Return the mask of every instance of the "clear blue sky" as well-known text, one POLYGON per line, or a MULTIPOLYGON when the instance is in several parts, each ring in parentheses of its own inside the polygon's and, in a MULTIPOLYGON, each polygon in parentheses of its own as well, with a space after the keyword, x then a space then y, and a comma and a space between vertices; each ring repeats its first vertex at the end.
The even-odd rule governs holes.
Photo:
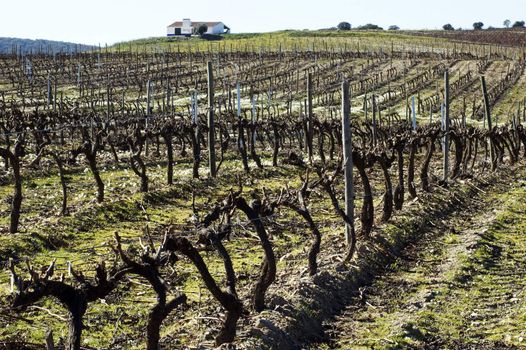
POLYGON ((0 36, 69 41, 90 44, 103 44, 132 39, 165 35, 166 25, 186 17, 196 20, 219 20, 231 27, 233 32, 259 32, 286 29, 316 29, 335 26, 341 21, 348 21, 354 26, 367 23, 374 23, 385 27, 395 24, 405 29, 439 28, 447 22, 454 26, 468 28, 476 21, 483 21, 486 25, 501 26, 504 19, 517 20, 526 20, 526 0, 440 0, 436 1, 418 0, 323 0, 311 1, 289 0, 244 1, 240 0, 84 0, 3 0, 0 9, 0 36))

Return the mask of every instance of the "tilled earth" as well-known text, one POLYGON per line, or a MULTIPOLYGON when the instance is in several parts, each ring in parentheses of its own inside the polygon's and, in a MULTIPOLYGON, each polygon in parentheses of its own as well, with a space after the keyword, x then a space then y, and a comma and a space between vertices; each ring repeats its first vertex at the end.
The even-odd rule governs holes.
POLYGON ((311 345, 311 349, 519 349, 526 347, 526 178, 518 176, 508 191, 497 194, 482 193, 481 200, 474 200, 475 204, 445 220, 430 223, 431 229, 424 233, 422 238, 412 246, 381 276, 370 285, 361 289, 354 302, 338 316, 326 324, 326 333, 329 339, 326 343, 311 345))

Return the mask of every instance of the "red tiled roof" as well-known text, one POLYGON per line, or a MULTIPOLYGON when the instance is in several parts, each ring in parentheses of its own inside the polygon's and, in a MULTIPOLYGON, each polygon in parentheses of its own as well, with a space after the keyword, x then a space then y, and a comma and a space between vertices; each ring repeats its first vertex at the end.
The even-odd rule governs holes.
MULTIPOLYGON (((214 22, 196 21, 192 21, 191 23, 192 27, 198 27, 203 24, 205 24, 209 27, 213 27, 223 22, 214 22)), ((168 26, 171 27, 181 27, 183 26, 183 22, 181 21, 177 21, 168 26)))

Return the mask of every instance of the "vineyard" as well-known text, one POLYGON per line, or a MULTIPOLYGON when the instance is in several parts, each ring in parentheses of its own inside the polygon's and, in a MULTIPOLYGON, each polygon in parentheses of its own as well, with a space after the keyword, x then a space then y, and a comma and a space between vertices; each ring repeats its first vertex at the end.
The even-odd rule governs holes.
POLYGON ((119 349, 292 348, 345 346, 345 341, 327 340, 323 325, 348 306, 361 288, 427 230, 429 223, 447 221, 448 216, 519 180, 526 154, 526 62, 523 48, 452 41, 400 34, 383 41, 366 33, 361 37, 302 37, 299 32, 286 38, 245 38, 217 43, 195 42, 164 42, 156 47, 124 44, 80 54, 16 53, 0 56, 0 323, 0 349, 119 349))

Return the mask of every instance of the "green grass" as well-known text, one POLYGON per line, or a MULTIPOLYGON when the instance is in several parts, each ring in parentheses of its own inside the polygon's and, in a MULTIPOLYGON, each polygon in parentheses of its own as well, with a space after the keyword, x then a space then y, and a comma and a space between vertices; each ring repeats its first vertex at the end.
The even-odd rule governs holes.
MULTIPOLYGON (((420 232, 425 237, 389 267, 389 272, 381 276, 370 286, 363 289, 363 294, 349 309, 334 321, 337 337, 332 339, 339 349, 391 349, 424 348, 433 342, 443 348, 462 348, 479 344, 501 349, 507 346, 524 346, 524 337, 523 323, 526 318, 526 302, 524 298, 523 263, 526 258, 526 242, 524 238, 526 223, 524 219, 526 191, 524 180, 518 180, 510 191, 502 188, 486 192, 477 207, 483 209, 475 215, 471 212, 447 219, 437 226, 437 219, 431 219, 430 225, 437 228, 429 234, 420 232)), ((404 234, 406 230, 415 231, 396 218, 394 222, 384 226, 382 232, 386 239, 404 234)), ((473 197, 467 192, 459 197, 473 197)))
POLYGON ((251 33, 229 34, 223 36, 223 40, 210 42, 196 37, 189 38, 159 37, 147 38, 118 43, 108 49, 113 50, 128 50, 141 52, 147 50, 170 49, 174 51, 201 50, 231 50, 250 50, 255 49, 276 50, 280 49, 289 51, 296 49, 302 50, 319 49, 341 49, 345 47, 350 50, 358 50, 365 51, 369 50, 391 49, 392 45, 396 49, 418 45, 426 47, 452 47, 450 42, 446 39, 413 35, 409 32, 353 30, 349 31, 325 30, 283 30, 269 33, 251 33))
MULTIPOLYGON (((221 177, 214 181, 207 179, 196 181, 188 177, 188 164, 183 162, 175 167, 176 186, 164 185, 165 166, 150 166, 148 170, 153 190, 146 194, 138 193, 138 178, 129 171, 115 167, 106 168, 101 174, 106 185, 107 199, 103 204, 94 204, 95 190, 91 173, 82 171, 70 174, 70 206, 73 210, 72 216, 56 217, 57 205, 60 201, 58 176, 44 172, 28 178, 24 183, 24 234, 0 236, 0 254, 2 258, 31 256, 32 264, 38 267, 48 265, 52 259, 57 259, 57 274, 66 273, 66 262, 71 261, 74 267, 90 276, 96 263, 102 260, 111 265, 114 258, 109 246, 116 231, 121 235, 126 247, 131 245, 137 247, 146 225, 153 229, 159 225, 175 224, 181 227, 192 226, 188 221, 192 214, 191 199, 192 187, 197 191, 197 207, 204 211, 228 193, 237 176, 243 174, 239 161, 226 158, 221 171, 221 177), (55 213, 48 219, 42 221, 42 210, 55 213), (41 206, 43 197, 49 197, 46 206, 41 206), (57 245, 57 249, 50 244, 51 238, 57 245)), ((129 341, 127 348, 141 348, 145 323, 144 316, 156 300, 151 290, 143 285, 147 282, 132 278, 137 283, 132 283, 130 288, 121 288, 106 301, 91 304, 85 322, 90 325, 83 335, 83 344, 99 348, 110 346, 112 339, 108 334, 115 334, 129 341)), ((179 342, 194 344, 198 339, 190 334, 204 334, 211 311, 219 306, 209 293, 192 265, 182 260, 176 267, 177 274, 173 281, 173 294, 180 290, 188 295, 190 307, 177 313, 172 321, 167 321, 162 334, 180 334, 179 342), (195 309, 202 315, 203 319, 195 318, 195 309), (180 318, 190 321, 180 323, 180 318)), ((254 282, 258 276, 263 256, 259 241, 249 224, 243 224, 231 241, 225 244, 232 257, 235 270, 244 277, 239 282, 240 295, 247 301, 254 282)), ((53 329, 56 337, 65 336, 67 330, 63 321, 40 310, 30 309, 22 315, 31 320, 31 325, 22 320, 10 321, 8 326, 0 331, 0 339, 23 339, 30 342, 42 343, 48 327, 53 329)), ((306 253, 301 244, 310 239, 309 233, 301 231, 303 224, 293 228, 268 229, 274 237, 274 250, 278 258, 288 254, 289 258, 278 261, 278 270, 301 270, 306 264, 306 253)), ((299 184, 298 170, 292 167, 273 168, 268 166, 246 178, 245 194, 254 188, 279 189, 287 182, 294 188, 299 184)), ((225 278, 222 260, 214 253, 203 253, 211 273, 222 286, 225 278)), ((66 316, 66 310, 54 300, 45 300, 38 304, 57 315, 66 316)), ((0 296, 5 298, 9 293, 8 274, 3 271, 0 275, 0 296)), ((278 220, 284 226, 293 215, 285 211, 278 220)), ((12 192, 11 185, 0 186, 0 192, 7 196, 12 192)), ((9 203, 5 202, 1 208, 5 211, 9 211, 9 203)), ((330 231, 327 235, 340 234, 342 230, 330 231)), ((189 228, 185 234, 196 235, 189 228)), ((218 329, 218 321, 214 321, 214 329, 218 329)), ((241 214, 240 219, 243 223, 246 218, 241 214)))

